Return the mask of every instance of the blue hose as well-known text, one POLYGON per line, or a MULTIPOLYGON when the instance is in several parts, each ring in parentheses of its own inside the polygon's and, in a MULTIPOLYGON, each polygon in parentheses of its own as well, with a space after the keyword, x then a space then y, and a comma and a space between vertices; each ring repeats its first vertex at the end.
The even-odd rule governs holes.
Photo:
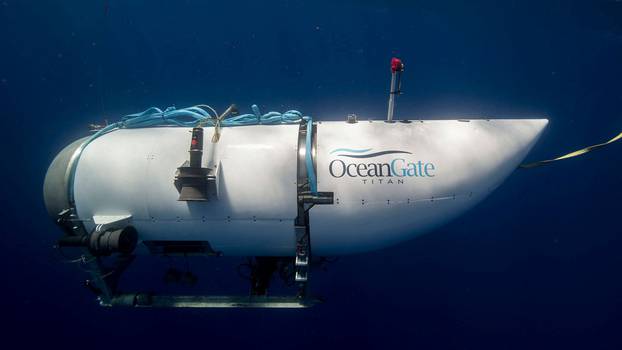
MULTIPOLYGON (((152 107, 142 112, 124 116, 119 122, 113 123, 98 131, 86 140, 76 151, 74 160, 70 165, 67 176, 69 195, 69 201, 73 206, 74 200, 73 188, 76 169, 80 156, 87 145, 99 137, 115 130, 123 129, 157 127, 168 126, 186 127, 205 126, 215 126, 217 122, 217 116, 210 113, 212 107, 201 105, 179 109, 170 106, 163 111, 156 107, 152 107)), ((306 151, 306 163, 311 191, 316 194, 316 183, 311 152, 311 136, 312 118, 307 116, 296 110, 289 110, 283 113, 273 111, 262 115, 256 105, 251 105, 253 113, 227 117, 220 122, 220 127, 230 127, 261 124, 265 125, 296 124, 303 120, 307 122, 306 151)))

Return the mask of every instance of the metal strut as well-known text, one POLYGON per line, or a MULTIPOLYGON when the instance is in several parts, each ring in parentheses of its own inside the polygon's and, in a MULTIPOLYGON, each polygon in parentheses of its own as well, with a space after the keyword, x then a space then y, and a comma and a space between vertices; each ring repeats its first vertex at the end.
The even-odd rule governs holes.
POLYGON ((297 181, 298 185, 297 214, 294 225, 296 244, 296 248, 294 264, 294 279, 298 286, 298 298, 306 298, 311 261, 311 247, 310 228, 309 211, 315 204, 333 204, 333 192, 317 192, 316 176, 310 177, 309 174, 315 174, 316 163, 317 127, 311 120, 301 123, 299 128, 297 181), (308 170, 308 165, 314 168, 308 170))
POLYGON ((75 213, 75 208, 69 208, 59 213, 56 223, 64 229, 66 235, 58 240, 58 248, 69 247, 75 247, 81 249, 81 257, 79 261, 89 273, 91 277, 84 282, 85 286, 97 295, 100 305, 105 306, 110 305, 115 295, 119 278, 136 256, 132 254, 135 244, 135 231, 130 233, 132 242, 130 242, 126 252, 121 252, 117 246, 120 241, 122 245, 124 240, 128 240, 127 233, 121 238, 122 230, 111 231, 115 229, 131 227, 127 226, 132 216, 93 217, 93 221, 97 224, 95 228, 89 235, 82 222, 75 213), (113 267, 105 267, 100 257, 110 255, 118 252, 113 267), (107 250, 113 247, 112 243, 115 238, 110 235, 115 234, 119 240, 114 244, 115 250, 107 250))

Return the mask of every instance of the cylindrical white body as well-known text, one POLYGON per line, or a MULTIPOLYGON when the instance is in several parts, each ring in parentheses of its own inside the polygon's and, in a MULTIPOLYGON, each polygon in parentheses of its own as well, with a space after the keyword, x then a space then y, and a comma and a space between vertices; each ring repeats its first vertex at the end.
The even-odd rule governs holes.
MULTIPOLYGON (((547 124, 545 119, 531 120, 414 121, 409 123, 361 122, 350 124, 343 122, 317 122, 315 158, 318 190, 334 192, 334 205, 317 205, 310 210, 310 235, 313 254, 317 256, 339 255, 379 249, 426 233, 462 213, 486 196, 506 178, 524 158, 547 124)), ((187 159, 190 136, 189 129, 172 127, 118 130, 97 138, 85 148, 77 166, 74 185, 75 207, 88 230, 94 229, 93 216, 131 215, 131 223, 138 230, 140 240, 190 240, 209 241, 212 248, 226 255, 291 256, 295 254, 294 220, 297 214, 298 125, 223 127, 219 143, 205 142, 203 165, 216 165, 218 197, 205 202, 178 202, 179 193, 173 182, 176 170, 187 159)), ((211 140, 214 128, 205 128, 205 140, 211 140)), ((140 243, 138 252, 149 252, 140 243)))

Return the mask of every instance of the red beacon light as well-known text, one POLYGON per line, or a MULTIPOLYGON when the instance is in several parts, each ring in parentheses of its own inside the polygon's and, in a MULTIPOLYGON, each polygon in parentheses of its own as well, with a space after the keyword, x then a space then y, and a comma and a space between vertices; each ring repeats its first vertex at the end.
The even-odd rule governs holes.
POLYGON ((404 65, 400 59, 395 57, 394 56, 391 60, 391 69, 392 73, 401 72, 405 71, 404 70, 404 65))
POLYGON ((391 60, 391 73, 392 71, 388 108, 387 122, 393 122, 393 118, 395 105, 396 96, 401 94, 401 75, 404 70, 404 65, 399 58, 393 57, 391 60))

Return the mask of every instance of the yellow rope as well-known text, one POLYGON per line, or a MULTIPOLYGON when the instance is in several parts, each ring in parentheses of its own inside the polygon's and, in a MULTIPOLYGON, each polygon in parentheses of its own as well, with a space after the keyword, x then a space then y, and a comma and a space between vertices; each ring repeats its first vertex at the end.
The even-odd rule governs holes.
POLYGON ((533 168, 548 164, 557 161, 574 157, 579 156, 605 146, 621 139, 622 139, 622 133, 618 134, 618 135, 606 142, 590 146, 584 148, 561 156, 553 159, 539 161, 531 163, 522 164, 518 167, 526 169, 533 168))

